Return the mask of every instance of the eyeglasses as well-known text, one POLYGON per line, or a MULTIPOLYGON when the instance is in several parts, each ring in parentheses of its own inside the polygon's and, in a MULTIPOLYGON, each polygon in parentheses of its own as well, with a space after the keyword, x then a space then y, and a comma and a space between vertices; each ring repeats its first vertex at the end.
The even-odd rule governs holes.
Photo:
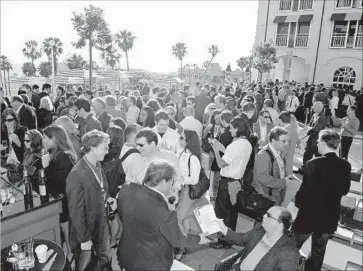
POLYGON ((13 119, 15 118, 11 118, 4 120, 9 123, 15 120, 13 119))
POLYGON ((30 140, 24 140, 25 143, 30 143, 32 141, 30 140))
POLYGON ((141 148, 142 148, 147 144, 143 144, 137 143, 135 144, 141 148))
POLYGON ((269 218, 273 218, 271 219, 278 221, 276 222, 281 223, 281 221, 280 220, 275 218, 268 212, 267 211, 267 217, 269 218))

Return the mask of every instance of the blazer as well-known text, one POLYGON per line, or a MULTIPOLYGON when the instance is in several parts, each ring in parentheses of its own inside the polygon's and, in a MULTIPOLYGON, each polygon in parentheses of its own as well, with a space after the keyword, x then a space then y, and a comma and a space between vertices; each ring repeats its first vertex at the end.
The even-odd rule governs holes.
MULTIPOLYGON (((294 241, 284 234, 271 248, 261 259, 256 266, 254 270, 276 270, 282 271, 299 270, 299 265, 300 255, 298 250, 294 241)), ((243 261, 250 253, 260 241, 266 233, 265 229, 260 225, 255 227, 248 232, 244 233, 237 233, 233 231, 228 230, 227 234, 224 239, 236 245, 244 247, 243 253, 239 262, 234 266, 233 270, 240 270, 240 266, 243 261)))
POLYGON ((102 127, 102 130, 105 132, 107 132, 108 127, 109 129, 109 124, 111 120, 111 115, 106 112, 108 111, 103 112, 98 118, 98 122, 99 121, 102 127))
POLYGON ((286 180, 280 177, 280 172, 279 167, 277 161, 275 157, 272 165, 271 161, 270 156, 264 149, 268 149, 272 152, 270 148, 267 146, 256 155, 255 163, 253 171, 253 179, 252 184, 259 193, 268 197, 271 197, 279 206, 283 201, 285 196, 286 190, 286 180), (270 174, 272 170, 272 175, 270 174))
POLYGON ((350 178, 351 166, 349 162, 343 159, 338 157, 335 153, 331 152, 311 160, 306 164, 306 169, 301 186, 295 197, 295 205, 299 210, 292 229, 300 233, 309 233, 313 232, 324 233, 334 233, 337 229, 338 222, 340 217, 341 201, 342 196, 348 193, 351 185, 350 178))
POLYGON ((319 136, 319 132, 325 128, 326 118, 325 114, 323 111, 318 114, 318 116, 315 112, 311 119, 309 124, 312 128, 306 133, 310 136, 309 137, 307 141, 307 145, 312 146, 317 146, 317 141, 319 136))
POLYGON ((90 167, 85 161, 83 157, 76 164, 71 171, 66 180, 66 190, 68 201, 70 225, 70 230, 69 237, 71 249, 76 249, 80 244, 90 240, 92 241, 94 247, 104 243, 104 233, 107 227, 107 218, 105 210, 105 206, 107 197, 108 185, 105 175, 102 170, 104 194, 100 185, 90 167))
POLYGON ((261 126, 259 122, 257 122, 253 124, 253 132, 257 134, 258 138, 261 140, 266 140, 264 141, 268 142, 267 137, 268 134, 274 126, 272 125, 274 124, 268 123, 267 122, 267 127, 266 138, 261 138, 261 126))
POLYGON ((43 108, 39 108, 41 109, 36 109, 37 123, 39 129, 43 129, 47 126, 48 126, 47 116, 51 113, 53 112, 51 111, 49 111, 43 108))
POLYGON ((37 129, 37 120, 35 112, 28 106, 24 104, 21 108, 18 114, 19 120, 19 124, 26 127, 30 130, 33 129, 37 129))
POLYGON ((63 205, 63 211, 59 218, 61 223, 68 221, 68 210, 66 192, 66 179, 70 172, 74 164, 74 162, 67 153, 61 151, 56 154, 55 155, 53 160, 51 160, 49 166, 45 169, 45 173, 47 182, 47 188, 48 192, 55 198, 59 197, 61 193, 63 196, 62 207, 63 205))
POLYGON ((80 119, 79 129, 80 133, 80 138, 82 138, 84 134, 95 129, 101 131, 102 131, 102 127, 100 122, 90 114, 89 114, 86 119, 80 119))
POLYGON ((177 214, 176 211, 170 211, 166 202, 162 195, 146 186, 140 185, 132 183, 122 185, 119 193, 118 200, 118 210, 123 226, 123 230, 117 253, 120 266, 128 271, 137 270, 170 270, 173 262, 173 248, 189 248, 200 243, 200 236, 192 234, 183 235, 178 224, 177 214))

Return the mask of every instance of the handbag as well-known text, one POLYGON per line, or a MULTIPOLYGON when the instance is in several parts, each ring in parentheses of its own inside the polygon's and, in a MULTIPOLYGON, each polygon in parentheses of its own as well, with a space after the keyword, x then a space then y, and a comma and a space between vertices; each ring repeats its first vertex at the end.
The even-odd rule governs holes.
MULTIPOLYGON (((203 168, 201 167, 198 183, 194 185, 189 185, 189 198, 193 200, 198 199, 203 196, 205 192, 207 192, 210 186, 210 182, 203 168)), ((190 173, 190 163, 191 155, 188 160, 189 177, 191 176, 190 173)))
POLYGON ((216 271, 231 270, 233 265, 240 259, 244 251, 243 249, 239 251, 222 260, 216 264, 214 270, 216 271))
POLYGON ((251 186, 251 189, 244 189, 237 193, 237 198, 236 209, 241 213, 246 215, 254 219, 259 222, 261 222, 264 216, 271 207, 275 205, 275 202, 259 194, 251 186))

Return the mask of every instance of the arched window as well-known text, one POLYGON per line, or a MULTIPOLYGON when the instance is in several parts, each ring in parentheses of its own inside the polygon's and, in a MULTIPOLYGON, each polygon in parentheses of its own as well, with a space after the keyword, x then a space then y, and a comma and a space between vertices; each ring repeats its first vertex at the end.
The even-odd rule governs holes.
POLYGON ((336 87, 343 88, 344 86, 348 86, 349 89, 353 89, 353 87, 355 83, 356 77, 356 73, 352 68, 347 66, 342 66, 344 67, 341 67, 335 71, 333 79, 333 85, 336 87))

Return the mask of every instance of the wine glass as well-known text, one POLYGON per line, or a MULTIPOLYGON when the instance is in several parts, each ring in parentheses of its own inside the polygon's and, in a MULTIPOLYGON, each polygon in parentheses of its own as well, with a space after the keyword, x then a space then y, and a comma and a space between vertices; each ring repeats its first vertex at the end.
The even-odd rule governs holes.
POLYGON ((1 143, 1 150, 4 157, 7 158, 8 154, 8 144, 7 140, 2 140, 1 143))

